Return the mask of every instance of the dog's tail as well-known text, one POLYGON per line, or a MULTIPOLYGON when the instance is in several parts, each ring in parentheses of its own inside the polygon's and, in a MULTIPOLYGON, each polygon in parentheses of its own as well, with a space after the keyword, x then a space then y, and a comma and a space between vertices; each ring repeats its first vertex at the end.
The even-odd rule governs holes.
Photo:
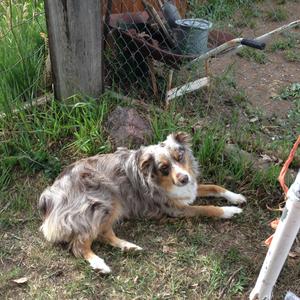
POLYGON ((58 204, 62 204, 67 201, 66 196, 63 191, 56 188, 52 186, 45 189, 43 193, 41 194, 38 205, 39 210, 42 216, 44 221, 40 228, 43 234, 48 241, 53 243, 63 241, 65 236, 70 234, 66 229, 62 230, 58 226, 58 219, 59 215, 57 214, 56 209, 58 204))
POLYGON ((41 195, 39 199, 38 206, 38 208, 41 214, 44 219, 50 214, 52 210, 54 205, 51 193, 49 193, 49 188, 47 188, 41 195))

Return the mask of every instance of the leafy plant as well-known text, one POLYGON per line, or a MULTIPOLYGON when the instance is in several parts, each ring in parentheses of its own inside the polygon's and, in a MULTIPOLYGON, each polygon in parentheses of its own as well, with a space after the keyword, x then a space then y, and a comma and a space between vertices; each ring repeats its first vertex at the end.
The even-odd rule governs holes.
POLYGON ((284 89, 280 94, 279 97, 284 100, 299 100, 300 98, 300 83, 294 83, 284 89))
POLYGON ((284 21, 288 19, 288 15, 287 11, 284 8, 278 7, 273 9, 273 8, 269 11, 268 11, 266 15, 267 19, 271 21, 276 22, 284 21))
POLYGON ((240 56, 248 60, 253 61, 260 64, 266 64, 267 60, 267 56, 266 56, 265 52, 257 50, 247 47, 243 48, 238 54, 240 56))

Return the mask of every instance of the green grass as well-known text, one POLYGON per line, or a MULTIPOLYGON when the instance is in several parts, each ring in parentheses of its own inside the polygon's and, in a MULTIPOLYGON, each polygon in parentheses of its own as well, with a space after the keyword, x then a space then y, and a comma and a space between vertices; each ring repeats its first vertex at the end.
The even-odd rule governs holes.
POLYGON ((40 0, 31 2, 27 0, 17 1, 8 0, 0 2, 0 111, 10 111, 16 103, 30 100, 35 97, 42 88, 42 83, 41 79, 44 62, 44 42, 40 36, 40 32, 45 32, 44 15, 43 1, 40 0))
POLYGON ((218 0, 208 1, 201 3, 196 0, 189 0, 189 10, 192 16, 198 18, 206 18, 213 21, 224 21, 230 19, 235 12, 239 10, 243 10, 244 15, 254 16, 256 14, 253 8, 253 1, 247 1, 249 0, 243 1, 242 0, 236 1, 226 1, 218 0))
POLYGON ((276 7, 274 8, 270 8, 270 9, 266 14, 266 16, 267 20, 271 21, 276 22, 284 21, 288 19, 288 13, 284 8, 280 7, 276 7))
POLYGON ((282 100, 286 100, 295 101, 300 100, 300 83, 298 82, 296 83, 294 83, 288 86, 282 90, 279 96, 279 98, 284 99, 282 100))
POLYGON ((284 56, 285 58, 288 62, 292 62, 292 63, 294 62, 299 63, 300 61, 300 50, 288 50, 284 52, 284 56))
POLYGON ((109 152, 111 146, 105 136, 103 126, 108 112, 112 106, 113 102, 104 97, 101 101, 91 100, 79 103, 78 98, 75 97, 65 102, 57 102, 53 100, 45 106, 33 108, 31 111, 21 111, 13 115, 9 115, 1 120, 0 129, 2 137, 2 142, 0 145, 1 164, 0 190, 5 188, 11 179, 11 170, 16 168, 32 174, 42 171, 50 178, 55 178, 61 169, 61 164, 60 157, 67 161, 78 155, 91 155, 97 153, 109 152))
POLYGON ((294 48, 296 44, 296 39, 291 36, 285 39, 279 39, 275 41, 272 43, 270 48, 272 52, 274 52, 280 50, 280 51, 287 50, 294 48))
POLYGON ((244 48, 237 54, 243 58, 247 59, 247 60, 255 62, 259 64, 266 64, 268 60, 267 61, 267 56, 264 51, 261 51, 257 50, 247 47, 244 48))

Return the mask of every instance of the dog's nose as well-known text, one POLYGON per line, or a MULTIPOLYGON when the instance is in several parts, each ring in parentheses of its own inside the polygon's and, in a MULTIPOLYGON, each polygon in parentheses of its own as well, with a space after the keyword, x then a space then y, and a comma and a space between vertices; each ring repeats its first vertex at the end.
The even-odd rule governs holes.
POLYGON ((176 175, 178 179, 179 182, 183 185, 187 184, 189 179, 188 175, 184 174, 180 174, 180 173, 176 175))

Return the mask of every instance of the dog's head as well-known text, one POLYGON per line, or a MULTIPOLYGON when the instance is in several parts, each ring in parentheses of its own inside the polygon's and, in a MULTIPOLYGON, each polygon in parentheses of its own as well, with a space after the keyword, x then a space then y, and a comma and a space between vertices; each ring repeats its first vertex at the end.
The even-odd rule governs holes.
POLYGON ((192 182, 194 182, 198 174, 198 165, 193 156, 190 146, 191 139, 189 135, 182 132, 178 132, 169 135, 166 140, 156 145, 152 145, 141 149, 141 153, 138 164, 142 173, 149 178, 167 192, 169 192, 178 187, 183 187, 192 182))

